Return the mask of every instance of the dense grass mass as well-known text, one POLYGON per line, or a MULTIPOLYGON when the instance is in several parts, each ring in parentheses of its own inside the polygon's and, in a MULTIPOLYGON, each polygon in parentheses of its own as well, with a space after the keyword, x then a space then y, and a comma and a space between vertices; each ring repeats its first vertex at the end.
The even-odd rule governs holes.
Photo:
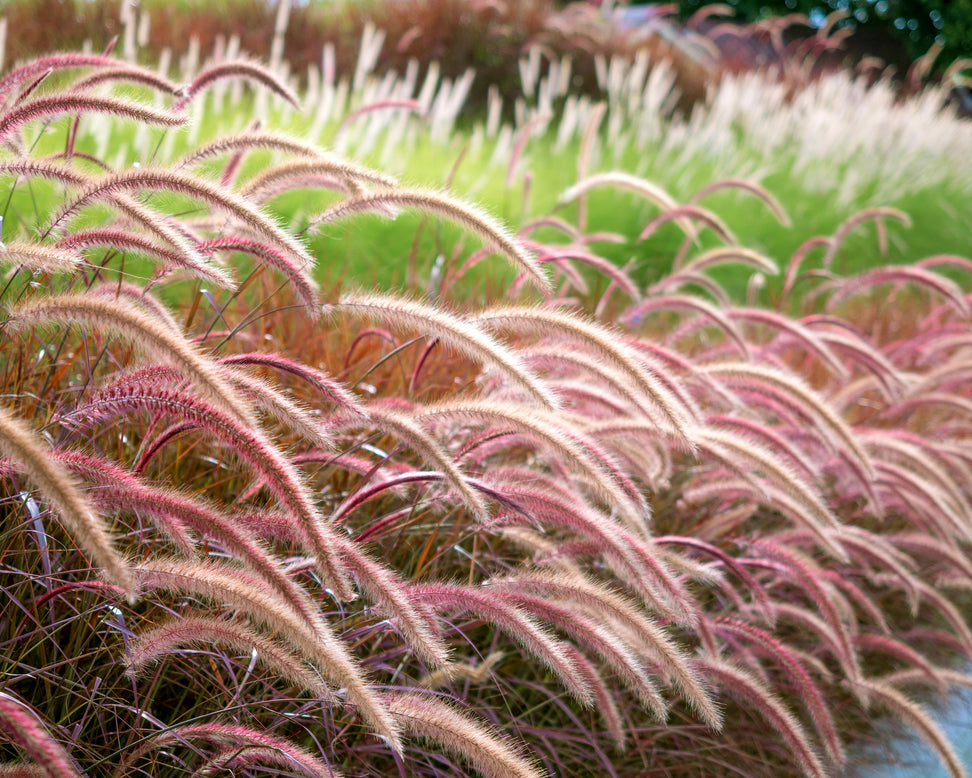
POLYGON ((354 73, 309 73, 305 90, 281 67, 194 52, 171 72, 110 55, 57 54, 22 63, 0 74, 0 192, 3 196, 0 304, 0 775, 175 776, 197 774, 350 776, 851 775, 892 718, 917 732, 954 776, 966 774, 927 706, 969 681, 972 502, 969 258, 972 126, 956 116, 939 86, 902 98, 887 83, 839 71, 794 83, 770 71, 724 77, 688 116, 674 113, 673 80, 665 62, 597 58, 602 100, 573 93, 567 63, 534 49, 520 64, 523 98, 505 106, 495 89, 484 116, 462 113, 472 82, 375 72, 370 54, 354 73))

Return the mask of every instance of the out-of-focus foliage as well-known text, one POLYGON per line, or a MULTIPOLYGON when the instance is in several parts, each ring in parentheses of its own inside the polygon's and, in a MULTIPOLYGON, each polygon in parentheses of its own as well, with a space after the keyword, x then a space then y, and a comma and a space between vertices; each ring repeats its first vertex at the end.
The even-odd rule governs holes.
MULTIPOLYGON (((736 11, 736 21, 751 22, 773 16, 797 13, 806 14, 814 26, 821 26, 832 12, 844 11, 847 15, 837 23, 837 27, 846 27, 855 31, 855 37, 866 38, 868 46, 876 39, 883 39, 884 46, 895 44, 913 60, 937 44, 944 47, 936 62, 938 68, 944 68, 958 58, 972 56, 972 0, 723 0, 736 11)), ((711 3, 707 0, 679 0, 680 14, 684 19, 711 3)))
MULTIPOLYGON (((484 108, 489 84, 509 95, 520 90, 518 59, 537 43, 557 58, 568 55, 573 61, 573 91, 596 93, 595 56, 630 55, 634 47, 650 49, 652 59, 673 61, 682 94, 693 100, 703 93, 696 62, 669 39, 612 23, 614 18, 586 2, 560 3, 549 0, 521 0, 505 3, 473 2, 466 0, 385 0, 309 2, 291 1, 282 41, 290 72, 305 80, 309 68, 321 68, 324 45, 334 46, 334 66, 338 72, 353 71, 364 29, 371 25, 384 33, 376 72, 405 72, 411 60, 419 62, 423 73, 432 61, 443 77, 460 79, 469 67, 477 73, 469 104, 484 108)), ((265 59, 271 58, 279 5, 278 0, 142 0, 136 3, 119 0, 0 0, 0 13, 7 21, 6 62, 21 61, 49 51, 79 50, 87 41, 94 51, 104 50, 117 35, 124 44, 125 18, 133 14, 141 58, 155 62, 164 50, 184 53, 194 39, 202 53, 235 48, 265 59)))

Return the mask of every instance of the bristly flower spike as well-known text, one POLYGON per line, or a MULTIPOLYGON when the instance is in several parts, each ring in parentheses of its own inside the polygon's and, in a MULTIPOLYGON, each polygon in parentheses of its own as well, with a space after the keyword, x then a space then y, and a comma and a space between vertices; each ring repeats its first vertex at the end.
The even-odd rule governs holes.
POLYGON ((328 419, 328 432, 333 433, 339 429, 366 425, 373 427, 393 436, 412 449, 428 463, 438 468, 446 477, 460 495, 478 521, 485 521, 490 516, 488 507, 476 490, 469 484, 462 470, 449 454, 428 431, 424 429, 418 420, 409 415, 384 406, 378 402, 368 406, 368 415, 366 421, 355 415, 343 419, 337 414, 328 419))
POLYGON ((0 732, 6 732, 11 740, 23 748, 33 763, 37 765, 45 778, 80 778, 80 774, 62 745, 55 740, 50 733, 26 706, 19 703, 0 690, 0 732))
POLYGON ((51 222, 51 230, 56 229, 70 216, 83 206, 102 198, 111 199, 118 194, 147 189, 164 189, 202 200, 210 205, 231 214, 272 244, 280 246, 296 259, 300 267, 312 267, 315 261, 304 246, 246 200, 229 189, 201 178, 160 168, 139 168, 105 175, 95 180, 82 191, 80 195, 62 209, 51 222))
POLYGON ((304 157, 315 157, 321 152, 320 148, 297 139, 282 134, 251 131, 219 138, 196 149, 182 159, 178 168, 189 167, 205 159, 232 151, 237 152, 255 149, 265 149, 284 152, 304 157))
POLYGON ((396 691, 384 694, 383 699, 392 715, 408 735, 426 738, 435 742, 450 752, 466 758, 474 768, 486 778, 543 778, 543 774, 528 761, 483 724, 462 713, 435 696, 412 692, 396 691))
POLYGON ((515 604, 498 597, 486 587, 430 582, 420 582, 409 585, 409 595, 437 611, 458 613, 471 612, 488 621, 505 632, 531 654, 537 658, 556 675, 577 701, 586 706, 592 702, 590 691, 585 685, 582 677, 564 652, 562 641, 539 624, 537 620, 515 604))
POLYGON ((648 368, 618 332, 581 316, 562 310, 534 306, 522 307, 500 307, 488 309, 474 316, 473 321, 490 329, 500 329, 534 333, 545 336, 552 333, 575 340, 602 355, 632 378, 637 386, 655 402, 678 436, 691 447, 691 442, 686 433, 693 415, 692 410, 679 401, 648 368))
POLYGON ((164 558, 142 563, 136 567, 136 573, 142 586, 146 589, 192 593, 214 601, 226 603, 269 629, 280 633, 306 660, 316 663, 335 686, 345 688, 348 699, 355 704, 366 721, 400 753, 399 728, 363 674, 346 646, 322 620, 320 629, 313 630, 277 597, 270 593, 260 578, 248 575, 245 569, 223 562, 212 560, 201 562, 164 558))
POLYGON ((109 579, 133 598, 135 593, 135 583, 127 563, 115 549, 110 535, 93 506, 78 488, 64 467, 52 457, 35 433, 20 419, 0 406, 0 452, 26 473, 55 508, 60 518, 75 535, 80 545, 102 568, 109 579))
POLYGON ((11 319, 19 326, 35 326, 52 322, 72 323, 76 321, 85 321, 98 328, 113 329, 136 342, 144 349, 161 359, 176 366, 188 376, 203 394, 249 426, 255 427, 256 423, 251 410, 221 373, 219 367, 203 356, 180 334, 136 304, 124 298, 111 298, 98 294, 67 294, 47 297, 35 297, 10 311, 11 319))
POLYGON ((283 644, 260 635, 241 622, 199 617, 180 616, 139 634, 128 646, 124 660, 128 673, 134 675, 145 671, 147 666, 181 647, 198 646, 209 648, 215 645, 225 646, 245 654, 255 653, 264 665, 277 672, 286 680, 322 700, 331 700, 334 694, 321 677, 302 661, 300 657, 283 644))
POLYGON ((278 354, 254 352, 231 355, 219 358, 218 363, 228 365, 242 365, 271 368, 277 371, 290 374, 300 379, 319 392, 324 399, 338 406, 339 410, 363 417, 367 416, 366 409, 347 388, 323 372, 308 365, 294 361, 278 354))
POLYGON ((25 63, 11 70, 0 82, 0 104, 8 93, 17 85, 46 72, 58 70, 96 67, 117 67, 127 65, 123 61, 112 58, 103 54, 94 54, 72 53, 68 52, 46 55, 25 63))
POLYGON ((102 68, 78 80, 71 84, 72 90, 79 91, 90 89, 106 82, 114 82, 125 81, 142 84, 158 91, 172 95, 177 94, 181 88, 156 71, 151 70, 126 63, 119 66, 102 68))
POLYGON ((290 459, 273 444, 257 425, 244 423, 237 417, 186 392, 149 385, 108 386, 67 418, 77 417, 82 424, 92 424, 133 411, 144 410, 173 415, 202 429, 228 446, 262 478, 274 496, 299 524, 307 544, 317 557, 317 563, 338 600, 353 600, 353 592, 344 575, 333 538, 334 530, 325 521, 314 501, 311 491, 290 459))
POLYGON ((440 307, 392 295, 357 293, 343 293, 339 302, 325 307, 326 313, 344 310, 402 326, 423 330, 443 341, 446 345, 475 360, 494 366, 544 407, 555 411, 559 406, 558 400, 550 388, 544 385, 540 378, 531 372, 518 354, 474 324, 440 307))
POLYGON ((13 262, 21 264, 31 269, 46 271, 68 271, 76 269, 83 261, 82 257, 77 253, 42 244, 26 243, 6 243, 0 242, 0 262, 13 262))
MULTIPOLYGON (((313 754, 290 741, 262 731, 236 724, 210 722, 171 727, 145 739, 123 756, 112 778, 121 778, 132 774, 131 764, 151 750, 198 740, 225 747, 224 757, 228 751, 230 757, 241 756, 255 752, 260 753, 260 764, 272 764, 287 771, 288 775, 296 776, 298 771, 313 778, 342 778, 342 774, 313 754)), ((233 768, 231 762, 219 768, 224 771, 233 768)))
MULTIPOLYGON (((96 247, 105 247, 125 252, 130 251, 159 259, 171 266, 182 268, 194 275, 223 287, 234 286, 231 277, 220 268, 206 263, 202 257, 181 241, 173 231, 166 231, 169 245, 161 245, 129 230, 96 228, 96 229, 72 231, 59 238, 55 245, 60 249, 76 249, 80 250, 96 247)), ((150 218, 148 209, 138 206, 141 212, 150 218)))
POLYGON ((157 487, 144 482, 132 473, 99 459, 72 452, 57 453, 58 458, 77 472, 89 478, 103 488, 95 490, 95 499, 99 505, 110 509, 131 511, 163 521, 175 519, 182 527, 190 529, 205 538, 216 542, 227 552, 247 565, 249 570, 263 578, 312 629, 325 630, 319 608, 302 588, 283 572, 281 564, 245 527, 240 527, 233 517, 215 506, 173 490, 157 487))
POLYGON ((245 60, 238 60, 215 65, 198 74, 194 80, 183 89, 183 97, 173 104, 173 110, 181 111, 196 97, 203 91, 211 87, 216 81, 226 78, 243 78, 261 83, 286 100, 295 108, 300 109, 299 98, 268 69, 254 62, 245 60))
POLYGON ((141 122, 169 127, 178 127, 185 123, 185 118, 167 111, 161 111, 144 105, 109 97, 98 97, 93 95, 60 93, 54 95, 38 97, 0 115, 0 140, 23 125, 35 119, 70 113, 101 113, 129 118, 141 122))
POLYGON ((352 196, 340 202, 316 218, 311 224, 332 221, 353 213, 376 210, 391 206, 407 206, 442 216, 473 231, 485 240, 494 244, 518 268, 526 273, 541 292, 547 294, 552 292, 551 283, 534 256, 525 248, 520 240, 512 234, 498 221, 478 207, 431 189, 403 189, 386 189, 352 196))
POLYGON ((825 778, 828 774, 802 726, 791 712, 778 698, 750 673, 723 659, 712 657, 706 657, 695 660, 698 670, 711 682, 724 687, 733 695, 746 701, 769 723, 790 746, 797 765, 808 778, 825 778))
POLYGON ((926 711, 888 683, 869 679, 856 682, 865 688, 868 695, 901 720, 915 727, 923 739, 935 749, 942 763, 948 770, 952 778, 965 778, 968 774, 947 736, 926 711))
POLYGON ((529 437, 545 448, 556 451, 566 466, 585 475, 601 499, 618 509, 633 532, 645 534, 651 511, 642 497, 630 494, 618 469, 598 455, 593 448, 593 442, 584 438, 582 434, 568 428, 561 417, 554 413, 525 408, 511 403, 457 400, 426 407, 418 419, 427 425, 463 419, 472 424, 485 424, 512 429, 529 437))
POLYGON ((267 168, 245 183, 241 190, 243 196, 252 197, 264 191, 274 191, 278 182, 285 182, 289 179, 299 182, 308 176, 332 176, 347 183, 360 192, 362 183, 388 188, 397 187, 397 181, 393 178, 351 161, 319 150, 313 157, 286 162, 267 168))
POLYGON ((283 274, 289 281, 308 315, 316 320, 320 315, 319 296, 319 286, 305 266, 296 265, 280 252, 268 245, 252 240, 235 236, 228 236, 207 240, 197 244, 194 249, 205 256, 218 252, 237 252, 246 253, 283 274))

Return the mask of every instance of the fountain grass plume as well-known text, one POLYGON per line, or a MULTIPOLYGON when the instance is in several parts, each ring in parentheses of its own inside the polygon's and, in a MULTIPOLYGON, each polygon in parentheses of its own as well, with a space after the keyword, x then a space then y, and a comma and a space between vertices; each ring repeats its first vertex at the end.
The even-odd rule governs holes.
POLYGON ((915 514, 920 514, 919 501, 924 502, 929 508, 924 511, 927 522, 927 530, 943 537, 966 543, 972 543, 972 531, 964 515, 968 506, 955 506, 941 487, 921 473, 916 473, 907 465, 902 465, 878 459, 875 463, 879 484, 888 488, 908 495, 917 499, 914 509, 915 514))
POLYGON ((613 465, 597 455, 592 449, 592 442, 585 439, 582 433, 572 430, 560 415, 535 409, 528 409, 511 403, 470 400, 445 401, 425 408, 419 416, 420 421, 427 424, 462 422, 493 427, 507 427, 525 435, 545 449, 554 451, 568 468, 582 474, 600 498, 618 509, 635 533, 645 533, 651 512, 643 499, 633 500, 624 487, 620 474, 613 465))
POLYGON ((686 309, 701 315, 715 324, 734 344, 744 359, 748 359, 750 355, 749 345, 733 321, 723 310, 701 298, 688 295, 670 294, 662 296, 654 296, 636 304, 624 314, 623 320, 628 323, 635 323, 643 319, 646 314, 655 310, 686 309))
POLYGON ((201 766, 199 772, 203 774, 212 774, 221 771, 231 774, 237 774, 241 771, 255 768, 278 768, 292 774, 295 769, 312 776, 325 775, 329 778, 342 778, 342 773, 325 766, 326 773, 318 773, 302 759, 295 757, 292 749, 285 750, 277 741, 271 746, 246 745, 242 746, 224 746, 201 766))
POLYGON ((362 716, 395 750, 401 752, 398 727, 342 641, 329 629, 312 630, 275 596, 268 594, 260 579, 251 579, 239 566, 217 561, 197 562, 163 558, 140 563, 135 570, 142 591, 166 590, 194 594, 221 603, 227 603, 270 630, 280 633, 306 660, 315 663, 336 688, 345 688, 348 699, 355 704, 362 716))
POLYGON ((691 664, 689 654, 681 648, 662 626, 620 593, 596 581, 589 576, 537 569, 526 570, 490 580, 490 586, 537 593, 550 598, 567 599, 584 608, 589 615, 603 621, 616 623, 635 639, 631 646, 651 662, 659 664, 669 679, 686 698, 691 706, 705 723, 713 730, 721 730, 723 723, 722 714, 715 702, 704 678, 697 673, 691 664))
POLYGON ((731 189, 744 191, 755 196, 765 204, 782 225, 788 227, 792 226, 792 222, 782 204, 764 187, 750 180, 738 178, 724 178, 707 185, 695 193, 690 200, 691 205, 697 203, 705 197, 717 191, 731 189))
POLYGON ((244 197, 255 198, 266 192, 275 192, 281 187, 287 188, 289 181, 299 182, 309 176, 333 176, 360 190, 361 185, 369 185, 390 188, 397 186, 397 182, 394 178, 339 156, 320 150, 313 157, 284 162, 266 168, 247 181, 241 188, 240 192, 244 197))
POLYGON ((594 705, 606 728, 608 735, 612 740, 618 753, 623 754, 628 748, 628 739, 623 724, 621 711, 615 694, 609 689, 602 676, 592 662, 585 657, 578 649, 568 644, 565 649, 577 666, 579 671, 591 690, 594 698, 594 705))
POLYGON ((0 81, 0 105, 7 94, 16 86, 39 75, 56 70, 97 67, 112 67, 123 65, 122 61, 100 54, 89 54, 69 52, 60 52, 39 57, 19 65, 8 72, 0 81))
POLYGON ((775 397, 779 396, 811 420, 826 439, 845 449, 851 460, 858 468, 865 483, 873 481, 875 472, 871 460, 849 426, 820 394, 807 385, 805 381, 793 373, 768 366, 751 363, 721 362, 698 367, 701 372, 718 378, 730 388, 740 387, 746 390, 775 397))
POLYGON ((80 778, 80 774, 65 749, 33 714, 28 707, 20 703, 4 692, 0 691, 0 731, 6 733, 10 740, 22 748, 42 775, 46 778, 80 778))
POLYGON ((373 601, 404 637, 410 648, 429 666, 447 674, 450 672, 449 653, 439 625, 431 608, 417 598, 412 597, 406 581, 392 569, 370 557, 352 540, 337 537, 337 543, 342 561, 367 597, 373 601))
MULTIPOLYGON (((682 205, 667 210, 650 221, 643 229, 638 237, 638 241, 644 241, 664 225, 671 221, 681 222, 691 220, 698 221, 716 233, 727 244, 736 245, 738 242, 734 234, 718 216, 709 210, 693 205, 682 205)), ((694 237, 695 232, 694 226, 686 230, 687 236, 694 237)))
POLYGON ((24 266, 32 270, 49 271, 73 271, 84 261, 80 254, 59 248, 42 244, 32 243, 14 242, 16 243, 0 243, 0 262, 13 262, 24 266))
POLYGON ((411 207, 423 212, 432 213, 446 218, 476 233, 486 242, 492 244, 511 261, 514 266, 527 275, 543 294, 552 293, 552 286, 536 259, 524 246, 521 240, 508 231, 500 222, 479 207, 432 189, 421 189, 393 188, 352 195, 329 209, 315 219, 314 224, 330 222, 354 213, 391 207, 411 207))
POLYGON ((241 252, 249 255, 280 272, 284 275, 303 304, 305 312, 313 319, 320 317, 319 296, 319 286, 310 272, 310 268, 295 263, 282 252, 267 244, 243 237, 229 236, 209 239, 196 244, 195 250, 203 255, 211 255, 218 252, 241 252))
MULTIPOLYGON (((860 668, 856 666, 856 657, 854 661, 855 667, 850 666, 845 656, 845 649, 829 623, 806 607, 784 600, 777 600, 774 605, 779 624, 794 624, 807 635, 812 635, 814 640, 819 643, 819 648, 828 651, 838 663, 847 678, 861 677, 860 668)), ((748 566, 765 569, 765 563, 743 559, 742 562, 748 566)), ((862 698, 858 702, 866 702, 862 698)))
POLYGON ((972 562, 950 543, 916 532, 898 532, 885 536, 885 541, 893 547, 902 551, 906 551, 909 556, 902 554, 907 559, 913 557, 916 553, 938 561, 944 561, 972 582, 972 562))
POLYGON ((210 88, 219 80, 229 78, 239 78, 260 83, 288 102, 295 108, 300 109, 300 99, 273 73, 265 67, 255 62, 247 60, 236 60, 216 64, 200 72, 193 80, 182 89, 183 96, 173 104, 173 110, 181 111, 194 99, 205 90, 210 88))
POLYGON ((278 757, 266 761, 288 770, 297 769, 313 778, 341 778, 341 773, 306 749, 290 741, 272 734, 235 723, 208 722, 196 724, 183 724, 170 727, 151 736, 126 753, 113 774, 113 778, 120 778, 131 773, 131 766, 140 758, 153 750, 198 741, 211 743, 222 747, 224 756, 242 755, 258 749, 262 756, 271 750, 278 757))
POLYGON ((507 588, 497 592, 497 596, 555 627, 572 639, 574 643, 599 656, 606 666, 612 670, 638 699, 642 707, 659 721, 664 722, 668 717, 667 706, 656 686, 649 677, 648 670, 630 645, 614 631, 604 628, 579 610, 564 603, 541 596, 532 595, 512 588, 507 588))
POLYGON ((727 318, 734 321, 740 321, 764 326, 790 336, 809 352, 817 356, 836 377, 845 380, 849 379, 849 373, 845 365, 829 347, 826 340, 800 321, 795 321, 774 312, 758 308, 746 307, 730 307, 724 312, 727 318))
POLYGON ((850 296, 877 285, 887 283, 914 283, 935 292, 943 297, 950 303, 961 318, 968 319, 972 313, 972 309, 962 289, 957 284, 941 274, 916 266, 891 266, 871 269, 853 278, 845 279, 833 284, 834 290, 829 297, 827 305, 832 309, 839 302, 850 296))
POLYGON ((949 504, 950 508, 962 518, 961 525, 972 525, 972 507, 967 500, 961 484, 948 471, 935 455, 935 448, 916 436, 911 441, 896 433, 880 430, 861 432, 860 437, 865 447, 878 456, 897 461, 922 478, 949 504))
POLYGON ((906 227, 910 227, 912 222, 909 216, 899 209, 881 206, 864 209, 848 218, 837 228, 832 237, 826 240, 826 249, 822 262, 823 267, 829 269, 838 250, 848 235, 859 225, 869 220, 876 220, 880 226, 884 219, 894 219, 906 227))
POLYGON ((333 700, 333 692, 319 675, 285 644, 260 635, 244 623, 234 620, 186 616, 179 616, 149 630, 141 632, 128 646, 124 659, 127 672, 132 675, 146 674, 152 664, 158 663, 171 653, 185 647, 209 648, 213 646, 225 646, 246 656, 253 652, 265 667, 278 673, 283 679, 309 693, 317 699, 328 701, 333 700))
POLYGON ((533 347, 525 352, 526 363, 545 365, 558 372, 571 371, 576 368, 606 385, 620 397, 628 401, 647 420, 657 425, 661 429, 670 430, 665 421, 660 418, 660 412, 652 400, 631 379, 629 375, 582 351, 571 351, 552 345, 544 347, 533 347))
POLYGON ((615 574, 631 590, 641 597, 649 609, 674 622, 691 625, 698 621, 697 606, 684 585, 650 544, 636 534, 617 524, 614 520, 591 507, 580 496, 568 492, 561 495, 550 489, 542 489, 539 477, 528 486, 518 486, 501 472, 493 476, 499 489, 518 508, 496 518, 490 526, 505 528, 531 524, 568 531, 581 537, 592 546, 592 553, 603 556, 615 574))
POLYGON ((248 131, 239 134, 224 136, 203 145, 184 156, 178 164, 178 168, 190 167, 206 159, 231 152, 242 152, 257 149, 280 151, 302 157, 317 157, 322 150, 317 146, 281 133, 248 131))
POLYGON ((878 679, 861 679, 856 682, 865 687, 869 696, 881 706, 903 721, 916 729, 920 735, 935 751, 952 778, 965 778, 968 774, 949 739, 923 707, 917 704, 891 685, 878 679))
POLYGON ((82 549, 100 566, 109 580, 123 590, 131 600, 135 595, 135 583, 128 563, 115 548, 114 541, 104 521, 64 467, 52 456, 36 433, 23 421, 5 408, 0 407, 0 452, 31 479, 54 508, 60 520, 74 535, 82 549))
POLYGON ((20 157, 13 159, 0 160, 0 174, 29 177, 38 177, 72 186, 81 186, 91 181, 90 176, 66 166, 47 160, 20 157))
POLYGON ((939 692, 944 698, 948 693, 948 684, 946 679, 932 663, 918 651, 903 641, 886 634, 877 634, 869 632, 859 632, 853 635, 853 639, 856 646, 861 652, 877 652, 891 657, 924 674, 929 682, 937 687, 939 692))
POLYGON ((775 261, 753 250, 736 246, 724 246, 708 250, 674 270, 675 277, 684 274, 697 273, 723 263, 730 262, 740 263, 751 267, 767 275, 775 275, 780 271, 775 261))
POLYGON ((507 656, 506 652, 497 650, 492 652, 479 663, 454 663, 446 670, 438 670, 424 677, 421 682, 421 687, 425 689, 434 689, 453 682, 460 681, 481 684, 487 683, 492 676, 494 667, 500 664, 507 656))
POLYGON ((709 414, 705 420, 709 427, 726 430, 731 430, 743 436, 762 444, 798 473, 803 482, 811 485, 819 483, 823 477, 821 463, 811 460, 795 443, 787 438, 784 432, 760 419, 755 419, 735 414, 709 414))
MULTIPOLYGON (((939 615, 948 624, 956 638, 960 641, 966 658, 972 658, 972 632, 962 611, 945 593, 935 586, 922 580, 915 581, 919 598, 939 615)), ((880 575, 875 577, 876 581, 886 580, 880 575)))
POLYGON ((544 264, 554 264, 559 271, 570 279, 570 283, 580 292, 586 294, 589 290, 580 273, 573 269, 569 262, 575 261, 587 265, 610 279, 611 283, 602 296, 598 308, 606 306, 613 289, 622 289, 635 303, 642 298, 638 285, 624 269, 618 267, 611 261, 595 254, 576 248, 556 246, 547 246, 531 242, 527 245, 539 252, 538 261, 544 264))
POLYGON ((486 521, 491 512, 479 493, 468 482, 461 468, 446 449, 421 425, 421 419, 377 403, 369 404, 366 420, 354 414, 343 418, 334 414, 327 422, 328 433, 335 434, 343 428, 373 427, 393 436, 421 456, 427 463, 436 467, 443 473, 479 522, 486 521))
POLYGON ((51 773, 44 767, 35 763, 13 762, 0 763, 0 778, 50 778, 51 773))
POLYGON ((670 194, 657 184, 626 172, 618 170, 598 173, 587 177, 576 183, 560 195, 559 202, 564 205, 573 202, 591 190, 598 187, 607 186, 624 189, 635 193, 655 203, 664 211, 678 207, 678 203, 670 194))
POLYGON ((683 535, 666 535, 653 537, 652 542, 661 545, 674 545, 691 549, 714 559, 743 583, 751 594, 759 610, 759 615, 764 622, 771 625, 775 622, 774 605, 766 589, 737 559, 715 544, 698 537, 683 535))
POLYGON ((93 88, 106 83, 129 82, 146 86, 156 91, 173 95, 179 94, 181 88, 160 73, 128 63, 110 67, 103 67, 71 83, 71 90, 82 91, 93 88))
POLYGON ((144 309, 162 323, 168 326, 175 332, 181 332, 181 327, 173 316, 170 310, 144 287, 123 281, 119 281, 110 285, 101 285, 87 289, 88 294, 100 294, 110 298, 123 297, 144 309))
POLYGON ((325 520, 316 504, 310 488, 293 462, 255 425, 251 425, 190 393, 166 387, 140 383, 130 386, 124 383, 104 388, 85 404, 74 411, 65 421, 87 426, 103 423, 112 418, 141 410, 174 416, 181 421, 191 423, 228 446, 260 476, 278 502, 298 522, 308 546, 317 555, 317 563, 337 598, 343 600, 353 599, 353 594, 340 562, 333 539, 334 530, 325 520))
POLYGON ((827 533, 827 529, 839 527, 840 522, 813 486, 805 481, 781 458, 772 451, 746 436, 725 428, 707 426, 693 430, 693 437, 703 451, 717 457, 745 477, 754 471, 771 481, 778 489, 791 497, 804 508, 799 513, 808 528, 812 530, 822 545, 839 560, 847 561, 846 551, 827 533))
POLYGON ((721 617, 713 621, 712 630, 741 637, 775 661, 783 670, 799 692, 829 757, 836 766, 841 767, 847 763, 847 756, 821 688, 811 677, 800 657, 783 642, 767 631, 750 623, 729 617, 721 617))
POLYGON ((34 98, 0 114, 0 140, 3 140, 14 131, 33 120, 73 113, 101 113, 165 127, 180 127, 186 123, 186 118, 170 111, 159 110, 149 106, 110 97, 102 97, 84 94, 60 93, 52 95, 34 98))
POLYGON ((490 329, 511 330, 515 332, 526 332, 543 336, 554 334, 578 341, 612 363, 634 379, 635 384, 651 398, 679 436, 691 447, 691 440, 685 433, 692 418, 692 409, 684 406, 648 368, 619 332, 589 319, 564 310, 536 306, 522 307, 493 307, 475 315, 473 321, 490 329))
POLYGON ((173 171, 163 167, 145 167, 105 175, 91 182, 52 219, 50 229, 57 229, 80 208, 90 203, 103 199, 112 199, 115 195, 146 190, 168 190, 200 200, 231 215, 253 230, 269 243, 281 248, 295 260, 298 267, 313 267, 314 260, 301 243, 284 231, 243 197, 224 187, 201 178, 173 171))
MULTIPOLYGON (((58 239, 55 245, 60 249, 74 249, 81 250, 97 247, 104 247, 127 252, 131 251, 161 260, 169 266, 180 267, 199 277, 215 283, 222 287, 232 287, 233 283, 231 276, 223 269, 205 262, 202 256, 182 241, 173 230, 166 228, 165 233, 168 245, 161 245, 129 230, 105 228, 96 228, 66 233, 58 239)), ((153 218, 148 210, 138 206, 139 215, 149 219, 153 218)))
POLYGON ((728 694, 738 697, 754 709, 779 734, 792 750, 797 759, 796 766, 809 778, 825 778, 830 773, 824 766, 804 728, 788 708, 754 675, 725 659, 706 656, 694 660, 698 670, 713 682, 719 684, 728 694))
POLYGON ((105 509, 135 512, 157 520, 178 522, 179 526, 221 546, 223 550, 243 563, 252 572, 262 578, 311 629, 327 631, 320 609, 311 599, 308 593, 283 572, 282 563, 244 527, 240 526, 228 510, 174 490, 147 483, 134 474, 91 457, 72 452, 57 452, 57 457, 69 467, 91 479, 104 488, 95 490, 94 500, 105 509))
POLYGON ((36 327, 52 322, 68 324, 80 321, 100 329, 113 330, 123 335, 154 356, 177 367, 205 397, 247 425, 255 427, 256 423, 250 407, 239 396, 217 364, 205 357, 180 334, 133 302, 124 298, 112 298, 99 294, 64 294, 52 296, 36 296, 10 310, 10 322, 21 328, 36 327))
POLYGON ((297 377, 314 389, 326 400, 336 405, 339 410, 363 417, 367 415, 366 409, 347 388, 321 370, 278 354, 263 352, 249 352, 221 357, 216 361, 222 364, 235 366, 240 365, 268 368, 297 377))
POLYGON ((293 399, 284 391, 270 383, 233 367, 228 367, 226 377, 233 386, 255 409, 259 409, 269 420, 290 430, 298 436, 303 444, 309 444, 319 449, 331 449, 335 445, 325 429, 325 425, 316 409, 293 399))
POLYGON ((544 774, 518 752, 516 748, 503 740, 483 723, 475 720, 438 697, 406 691, 393 691, 385 694, 382 699, 407 735, 429 739, 451 752, 464 758, 485 778, 543 778, 544 774))
POLYGON ((561 640, 541 625, 539 621, 513 601, 493 594, 487 587, 467 586, 434 582, 417 582, 409 585, 409 595, 439 612, 459 613, 472 612, 505 632, 528 652, 543 663, 562 683, 579 704, 587 707, 593 702, 590 692, 570 658, 564 653, 561 640))
POLYGON ((402 297, 383 294, 344 292, 337 303, 326 305, 324 310, 329 316, 344 311, 397 325, 427 332, 467 357, 496 368, 543 407, 553 411, 559 407, 559 401, 553 392, 540 378, 530 371, 520 355, 512 348, 505 345, 468 320, 440 307, 402 297))
POLYGON ((810 556, 791 546, 778 541, 774 536, 749 539, 745 544, 758 556, 748 559, 747 564, 770 570, 804 592, 806 598, 823 617, 836 640, 844 670, 850 679, 861 677, 860 661, 850 637, 852 626, 848 625, 838 609, 838 596, 833 590, 820 582, 820 566, 810 556))

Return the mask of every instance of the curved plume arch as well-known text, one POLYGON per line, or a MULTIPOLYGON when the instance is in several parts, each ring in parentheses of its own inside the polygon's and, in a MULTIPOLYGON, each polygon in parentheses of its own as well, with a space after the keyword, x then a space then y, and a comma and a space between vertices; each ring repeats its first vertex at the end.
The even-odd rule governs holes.
POLYGON ((316 218, 312 224, 328 222, 359 212, 399 206, 412 208, 444 217, 478 234, 482 239, 495 245, 517 268, 526 273, 541 292, 549 294, 552 290, 549 280, 534 256, 523 244, 521 240, 508 231, 501 223, 482 209, 445 193, 430 189, 418 189, 394 188, 353 195, 337 204, 316 218))
POLYGON ((189 341, 163 321, 129 299, 99 294, 66 294, 51 296, 37 296, 10 310, 11 321, 20 327, 35 327, 51 322, 70 323, 81 321, 98 328, 112 329, 132 340, 154 356, 177 367, 209 399, 246 424, 255 427, 256 423, 249 407, 232 387, 217 365, 197 351, 189 341))
POLYGON ((75 535, 79 543, 103 570, 108 578, 132 598, 135 594, 135 583, 128 564, 122 555, 115 549, 112 537, 93 505, 75 483, 70 474, 56 459, 24 421, 0 406, 0 453, 29 476, 55 508, 61 519, 75 535))
POLYGON ((442 308, 406 298, 382 294, 349 292, 343 294, 338 302, 325 306, 325 313, 332 314, 342 311, 427 332, 463 354, 479 362, 493 366, 543 407, 554 411, 560 403, 550 388, 544 385, 541 379, 530 371, 520 355, 473 323, 442 308))
POLYGON ((90 182, 77 197, 65 206, 53 219, 50 226, 51 231, 62 229, 63 223, 79 209, 92 202, 106 198, 110 200, 118 195, 145 190, 163 189, 201 200, 228 213, 259 234, 272 244, 280 247, 296 261, 299 267, 310 267, 314 265, 314 259, 300 242, 285 232, 275 223, 243 197, 226 188, 198 177, 172 171, 163 167, 144 167, 105 175, 90 182))

